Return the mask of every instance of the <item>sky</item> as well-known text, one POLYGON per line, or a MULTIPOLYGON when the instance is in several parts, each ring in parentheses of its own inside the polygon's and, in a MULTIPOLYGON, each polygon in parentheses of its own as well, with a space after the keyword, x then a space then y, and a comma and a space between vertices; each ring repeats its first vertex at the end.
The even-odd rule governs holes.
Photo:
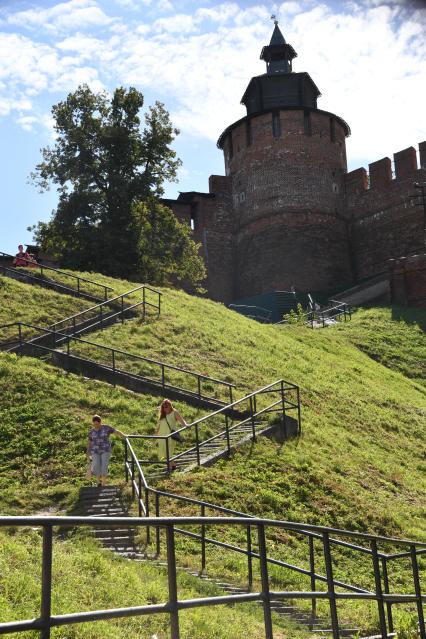
POLYGON ((54 136, 50 107, 85 82, 94 90, 112 91, 117 86, 134 86, 144 94, 146 107, 158 100, 164 103, 180 132, 174 146, 183 163, 177 184, 166 185, 166 197, 175 198, 180 191, 208 191, 208 176, 224 173, 222 152, 215 147, 219 135, 228 125, 246 114, 240 100, 251 77, 265 72, 264 63, 259 58, 262 46, 269 43, 273 28, 272 13, 276 15, 285 38, 298 52, 292 70, 309 72, 322 94, 317 107, 337 114, 349 123, 352 133, 347 142, 349 171, 369 163, 426 140, 426 0, 324 0, 289 0, 285 2, 193 0, 82 0, 54 1, 0 0, 0 250, 16 253, 18 243, 31 243, 32 235, 26 228, 40 220, 48 220, 58 201, 55 189, 40 195, 28 176, 41 158, 40 149, 53 144, 54 136))

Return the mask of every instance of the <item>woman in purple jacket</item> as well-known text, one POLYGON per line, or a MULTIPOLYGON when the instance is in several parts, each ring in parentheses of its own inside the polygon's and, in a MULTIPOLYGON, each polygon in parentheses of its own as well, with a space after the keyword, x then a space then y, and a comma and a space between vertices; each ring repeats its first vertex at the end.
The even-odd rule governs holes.
POLYGON ((102 424, 101 416, 95 414, 92 419, 92 427, 89 432, 87 448, 87 453, 88 459, 92 458, 91 472, 97 477, 98 482, 98 486, 105 486, 107 477, 109 460, 111 453, 111 443, 109 438, 111 434, 116 434, 124 439, 125 436, 122 432, 106 424, 102 424))

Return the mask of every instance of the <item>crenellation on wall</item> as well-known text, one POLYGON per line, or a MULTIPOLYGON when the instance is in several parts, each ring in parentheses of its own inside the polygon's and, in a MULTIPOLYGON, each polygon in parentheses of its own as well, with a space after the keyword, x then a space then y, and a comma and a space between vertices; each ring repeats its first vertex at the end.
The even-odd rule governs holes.
POLYGON ((426 169, 426 141, 422 141, 424 142, 419 143, 419 160, 420 168, 425 169, 426 169))
POLYGON ((386 157, 370 164, 369 163, 369 168, 370 188, 382 188, 387 186, 392 180, 392 165, 391 160, 387 157, 386 157))
POLYGON ((343 181, 345 193, 348 196, 364 192, 368 189, 368 182, 369 180, 367 172, 365 168, 361 167, 345 174, 343 177, 343 181))
POLYGON ((409 147, 394 154, 394 159, 395 173, 396 179, 404 179, 413 175, 417 170, 417 160, 416 151, 414 147, 409 147))

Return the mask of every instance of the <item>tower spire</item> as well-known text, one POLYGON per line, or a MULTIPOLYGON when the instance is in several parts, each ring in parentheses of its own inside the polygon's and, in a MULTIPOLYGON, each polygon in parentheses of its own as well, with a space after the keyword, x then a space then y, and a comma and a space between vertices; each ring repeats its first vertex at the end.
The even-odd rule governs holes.
POLYGON ((270 17, 274 22, 274 28, 270 42, 268 46, 263 47, 261 54, 260 59, 265 60, 267 68, 267 74, 284 73, 292 73, 292 62, 293 58, 297 57, 297 54, 291 45, 287 44, 278 24, 278 20, 274 14, 270 17))

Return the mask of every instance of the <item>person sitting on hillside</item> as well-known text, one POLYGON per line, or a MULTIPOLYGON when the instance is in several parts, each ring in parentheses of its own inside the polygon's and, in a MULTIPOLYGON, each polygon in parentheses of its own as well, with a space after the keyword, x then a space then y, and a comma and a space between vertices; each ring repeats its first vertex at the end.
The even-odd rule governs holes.
POLYGON ((28 252, 23 250, 23 245, 18 245, 18 252, 15 257, 12 264, 16 267, 36 267, 37 263, 34 257, 29 254, 28 252))
MULTIPOLYGON (((161 403, 157 428, 154 435, 161 436, 168 436, 180 428, 179 424, 182 426, 187 426, 186 422, 176 409, 174 409, 170 400, 166 399, 161 403)), ((176 464, 172 463, 169 463, 170 458, 173 456, 178 435, 178 433, 175 438, 173 436, 168 438, 168 456, 167 453, 167 446, 166 439, 158 439, 158 451, 160 459, 167 459, 169 472, 177 468, 176 464)))

